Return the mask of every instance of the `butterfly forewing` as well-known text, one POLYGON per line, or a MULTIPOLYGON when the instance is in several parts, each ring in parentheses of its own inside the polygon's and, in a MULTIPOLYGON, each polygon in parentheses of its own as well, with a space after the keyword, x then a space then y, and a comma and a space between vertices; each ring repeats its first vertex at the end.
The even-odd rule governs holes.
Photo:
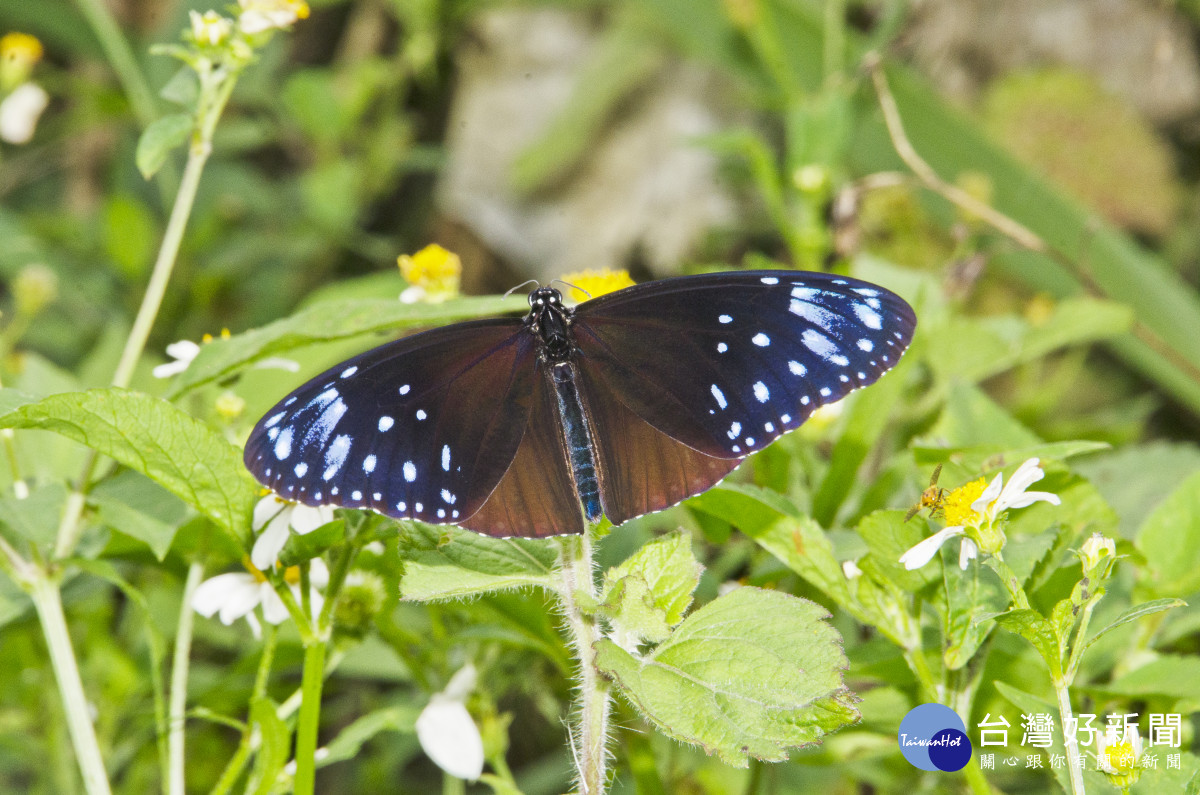
MULTIPOLYGON (((659 431, 697 451, 718 458, 740 458, 761 449, 783 433, 799 426, 816 407, 838 400, 852 390, 873 382, 896 363, 911 340, 916 321, 911 309, 901 298, 876 285, 832 274, 780 271, 749 271, 678 278, 628 289, 579 305, 573 322, 579 365, 588 382, 605 384, 620 402, 659 431)), ((601 425, 597 433, 600 446, 612 431, 601 425)))
POLYGON ((245 452, 245 464, 260 481, 282 496, 306 504, 369 508, 391 516, 435 522, 460 522, 479 508, 512 463, 528 423, 534 384, 536 341, 516 318, 463 323, 401 339, 374 349, 341 364, 297 389, 265 415, 250 435, 245 452))

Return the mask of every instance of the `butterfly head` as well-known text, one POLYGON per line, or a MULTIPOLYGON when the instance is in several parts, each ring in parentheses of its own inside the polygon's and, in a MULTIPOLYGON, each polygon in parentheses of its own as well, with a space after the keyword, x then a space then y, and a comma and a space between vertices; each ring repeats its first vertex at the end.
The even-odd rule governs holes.
POLYGON ((569 330, 571 311, 563 305, 561 292, 556 289, 548 287, 539 287, 529 294, 530 313, 526 318, 526 324, 543 340, 542 355, 553 362, 563 362, 570 358, 575 346, 569 330))

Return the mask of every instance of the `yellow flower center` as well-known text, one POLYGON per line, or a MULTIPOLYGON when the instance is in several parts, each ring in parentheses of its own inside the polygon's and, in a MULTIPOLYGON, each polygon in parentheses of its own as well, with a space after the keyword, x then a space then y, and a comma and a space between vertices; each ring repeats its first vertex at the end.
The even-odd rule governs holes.
POLYGON ((580 302, 635 285, 627 270, 604 270, 588 270, 566 274, 560 277, 561 281, 571 285, 568 296, 569 300, 580 302))
POLYGON ((946 496, 941 507, 941 513, 947 525, 962 526, 977 524, 982 516, 970 507, 983 493, 987 485, 983 477, 950 491, 946 496))
POLYGON ((42 58, 44 50, 40 41, 32 35, 18 32, 13 32, 0 37, 0 59, 10 62, 18 62, 31 66, 42 58))
POLYGON ((419 286, 431 291, 457 291, 462 269, 461 261, 458 255, 436 244, 431 244, 413 255, 401 255, 397 261, 404 279, 414 286, 419 286))
POLYGON ((1104 749, 1109 765, 1120 774, 1129 772, 1137 767, 1137 761, 1135 749, 1131 742, 1110 744, 1104 749))

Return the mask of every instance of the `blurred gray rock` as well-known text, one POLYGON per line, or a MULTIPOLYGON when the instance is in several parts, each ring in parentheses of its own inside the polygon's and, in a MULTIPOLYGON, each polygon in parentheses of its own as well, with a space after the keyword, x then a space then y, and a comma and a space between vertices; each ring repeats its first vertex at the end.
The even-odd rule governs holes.
POLYGON ((902 43, 926 73, 946 93, 967 101, 973 100, 983 85, 997 74, 1048 65, 1066 65, 1093 75, 1106 89, 1126 98, 1152 121, 1165 125, 1183 120, 1200 112, 1200 72, 1191 24, 1168 4, 1135 0, 915 0, 902 43))
POLYGON ((447 129, 448 161, 438 190, 441 211, 465 226, 499 254, 541 280, 577 270, 626 267, 634 257, 659 273, 677 266, 711 228, 732 223, 736 205, 719 184, 717 159, 694 139, 722 128, 710 98, 718 93, 714 77, 696 67, 655 61, 652 73, 619 101, 570 169, 524 197, 513 188, 513 163, 541 140, 578 89, 589 58, 596 56, 600 41, 585 17, 554 9, 498 9, 481 14, 458 59, 459 82, 447 129))

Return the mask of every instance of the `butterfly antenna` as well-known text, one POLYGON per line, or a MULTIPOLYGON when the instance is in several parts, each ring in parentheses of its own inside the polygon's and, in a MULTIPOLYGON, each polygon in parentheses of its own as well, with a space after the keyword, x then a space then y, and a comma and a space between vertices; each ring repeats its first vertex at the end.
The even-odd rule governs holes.
POLYGON ((509 289, 503 296, 504 299, 512 295, 513 293, 529 284, 538 284, 537 279, 529 279, 509 289))
POLYGON ((575 290, 577 290, 585 295, 590 299, 593 298, 592 294, 586 290, 572 283, 556 278, 550 282, 551 286, 555 283, 561 284, 575 290))

